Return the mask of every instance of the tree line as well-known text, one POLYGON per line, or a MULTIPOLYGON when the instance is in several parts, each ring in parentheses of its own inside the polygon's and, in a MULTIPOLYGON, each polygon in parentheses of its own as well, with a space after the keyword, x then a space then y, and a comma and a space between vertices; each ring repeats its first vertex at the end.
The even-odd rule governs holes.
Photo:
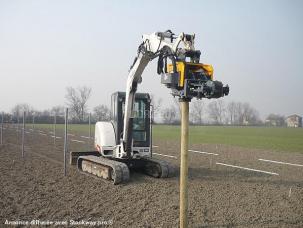
MULTIPOLYGON (((64 123, 64 116, 66 107, 70 108, 69 109, 69 122, 74 123, 88 123, 88 115, 89 115, 87 103, 91 95, 92 89, 89 87, 83 86, 78 88, 71 87, 67 87, 65 97, 66 102, 66 106, 59 105, 45 110, 38 110, 26 103, 21 103, 17 104, 12 108, 10 113, 4 113, 4 121, 7 122, 20 123, 22 120, 23 112, 25 112, 26 118, 26 122, 45 123, 53 123, 56 115, 56 123, 64 123)), ((105 105, 99 105, 93 108, 91 118, 91 122, 102 121, 106 121, 110 119, 110 112, 109 108, 105 105)))
MULTIPOLYGON (((276 114, 269 114, 264 123, 261 119, 258 111, 247 102, 236 102, 232 101, 227 103, 222 99, 217 99, 207 103, 203 100, 193 100, 190 104, 190 123, 194 125, 250 125, 254 126, 267 124, 268 125, 281 126, 285 126, 285 120, 284 116, 276 114)), ((5 121, 9 121, 19 123, 24 111, 26 114, 26 122, 45 123, 54 123, 54 116, 56 116, 56 123, 64 123, 64 119, 65 107, 60 105, 41 111, 37 110, 27 103, 21 103, 16 105, 11 109, 11 113, 5 113, 4 117, 5 121)), ((67 87, 65 97, 66 101, 66 105, 69 109, 69 121, 73 123, 88 123, 88 107, 87 103, 92 93, 92 88, 85 86, 75 88, 73 87, 67 87)), ((161 98, 156 99, 152 94, 151 97, 151 103, 153 111, 153 123, 176 124, 180 124, 180 108, 178 100, 174 99, 171 105, 163 107, 164 106, 161 98)), ((100 104, 92 109, 91 118, 91 122, 102 121, 106 121, 110 120, 110 110, 108 106, 103 104, 100 104)))
MULTIPOLYGON (((225 103, 222 99, 218 99, 212 101, 206 105, 206 102, 203 100, 193 100, 190 104, 190 111, 189 116, 191 124, 200 125, 208 124, 219 125, 258 125, 262 124, 259 115, 258 111, 254 108, 248 103, 238 102, 233 102, 225 103)), ((160 113, 164 123, 171 124, 179 124, 180 120, 180 110, 179 105, 176 99, 174 103, 169 107, 164 108, 161 113, 160 113)))

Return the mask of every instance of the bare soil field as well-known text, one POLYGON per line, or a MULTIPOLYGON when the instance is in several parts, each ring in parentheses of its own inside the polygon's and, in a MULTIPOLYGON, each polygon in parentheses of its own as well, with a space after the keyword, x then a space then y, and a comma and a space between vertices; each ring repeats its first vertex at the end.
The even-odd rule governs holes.
MULTIPOLYGON (((21 158, 20 134, 14 129, 5 129, 4 145, 0 147, 0 180, 1 184, 0 193, 0 227, 5 227, 5 222, 18 220, 27 221, 37 220, 44 221, 67 221, 70 227, 77 226, 71 221, 103 221, 112 227, 178 227, 179 219, 179 178, 157 179, 135 172, 131 172, 131 178, 129 183, 115 186, 108 182, 79 173, 75 168, 68 165, 67 177, 63 176, 63 139, 58 139, 55 146, 49 132, 42 133, 32 132, 26 134, 25 158, 21 158)), ((282 152, 276 152, 221 145, 194 144, 190 146, 190 150, 210 153, 189 152, 190 163, 189 174, 189 227, 303 227, 303 167, 262 161, 262 159, 287 162, 288 163, 303 164, 303 154, 282 152), (253 169, 255 171, 238 168, 238 166, 253 169), (263 173, 259 171, 265 171, 271 173, 263 173), (237 167, 225 166, 232 165, 237 167)), ((170 161, 179 167, 179 142, 165 141, 155 141, 154 157, 170 161)), ((70 136, 70 139, 86 142, 69 141, 69 149, 76 151, 89 149, 89 140, 79 136, 70 136)), ((83 224, 76 227, 84 227, 83 224)))

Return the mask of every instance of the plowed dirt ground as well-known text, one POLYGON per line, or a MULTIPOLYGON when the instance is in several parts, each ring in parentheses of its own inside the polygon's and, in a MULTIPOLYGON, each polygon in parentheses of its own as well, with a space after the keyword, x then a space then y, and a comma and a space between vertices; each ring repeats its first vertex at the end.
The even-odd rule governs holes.
MULTIPOLYGON (((68 165, 67 177, 63 176, 63 140, 58 138, 54 144, 49 132, 32 132, 25 134, 25 157, 21 158, 20 133, 13 129, 5 129, 4 145, 0 147, 0 223, 0 227, 5 227, 5 223, 13 221, 31 221, 35 219, 40 221, 66 221, 69 226, 77 226, 71 221, 97 221, 107 223, 113 227, 178 227, 179 219, 179 176, 167 179, 155 179, 136 172, 131 172, 130 183, 116 186, 108 182, 81 174, 75 168, 68 165)), ((303 154, 283 152, 277 152, 220 145, 195 144, 190 146, 191 150, 214 153, 210 154, 189 152, 190 163, 189 174, 189 227, 303 227, 303 167, 265 162, 257 159, 265 159, 299 164, 303 164, 303 154), (221 163, 276 173, 275 175, 225 166, 221 163)), ((154 152, 175 157, 168 157, 154 154, 155 158, 167 160, 179 167, 179 142, 165 141, 154 141, 154 152)), ((87 139, 71 135, 69 139, 85 141, 85 143, 69 141, 69 149, 74 151, 89 150, 90 144, 87 139)), ((84 227, 83 224, 76 227, 84 227)))

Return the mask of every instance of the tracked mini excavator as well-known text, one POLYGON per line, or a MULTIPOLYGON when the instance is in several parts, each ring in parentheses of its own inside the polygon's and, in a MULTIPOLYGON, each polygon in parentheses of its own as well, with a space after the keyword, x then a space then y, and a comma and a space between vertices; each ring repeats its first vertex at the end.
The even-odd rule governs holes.
POLYGON ((169 30, 165 32, 158 32, 142 36, 143 41, 139 46, 136 57, 129 71, 126 88, 126 92, 117 92, 112 95, 111 100, 111 121, 107 122, 97 122, 95 126, 95 136, 94 141, 95 151, 75 152, 70 152, 70 165, 77 165, 78 170, 86 174, 92 175, 112 181, 115 184, 124 183, 129 180, 129 169, 139 170, 148 175, 159 178, 171 177, 175 175, 176 168, 168 162, 163 160, 159 160, 152 157, 151 109, 151 102, 149 94, 145 93, 136 93, 138 84, 142 82, 142 74, 145 68, 151 60, 158 58, 157 73, 161 75, 161 83, 171 89, 171 94, 181 99, 190 101, 194 97, 199 99, 204 98, 218 98, 229 94, 229 87, 218 81, 213 81, 213 66, 199 63, 201 51, 194 49, 194 43, 195 35, 191 35, 182 33, 177 36, 169 30))

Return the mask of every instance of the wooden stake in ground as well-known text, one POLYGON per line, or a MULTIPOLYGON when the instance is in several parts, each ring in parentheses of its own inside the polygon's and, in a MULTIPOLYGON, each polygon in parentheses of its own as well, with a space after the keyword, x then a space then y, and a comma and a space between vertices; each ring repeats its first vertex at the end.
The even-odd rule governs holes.
POLYGON ((180 100, 181 112, 181 155, 180 176, 180 228, 187 228, 188 226, 188 186, 187 188, 188 182, 188 137, 189 115, 189 101, 187 100, 180 100))

